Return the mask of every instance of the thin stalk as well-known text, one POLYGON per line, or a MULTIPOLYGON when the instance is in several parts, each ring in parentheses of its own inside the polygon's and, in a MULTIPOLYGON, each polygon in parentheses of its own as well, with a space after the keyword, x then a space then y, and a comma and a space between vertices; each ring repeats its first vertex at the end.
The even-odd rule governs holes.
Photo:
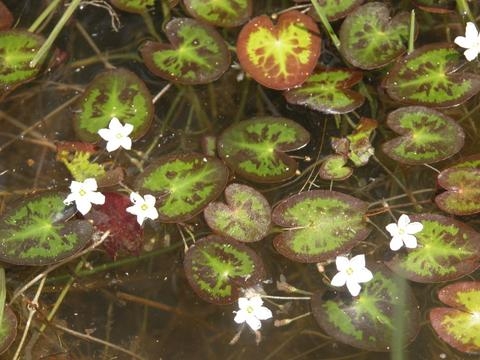
POLYGON ((466 0, 456 0, 457 10, 461 16, 462 18, 467 17, 469 21, 474 22, 475 22, 475 19, 471 12, 468 4, 466 0))
POLYGON ((3 267, 0 267, 0 324, 4 323, 3 322, 3 317, 5 304, 6 296, 6 287, 5 272, 3 267))
POLYGON ((45 9, 36 19, 34 22, 28 29, 29 32, 34 32, 40 27, 43 22, 53 11, 59 4, 62 0, 52 0, 51 2, 45 9))
POLYGON ((318 2, 318 0, 311 0, 311 2, 325 29, 330 37, 332 41, 332 42, 337 49, 338 50, 340 50, 340 47, 341 43, 330 24, 327 18, 323 12, 318 2))
POLYGON ((141 14, 144 21, 146 25, 148 30, 153 37, 155 37, 156 40, 161 41, 161 38, 156 30, 152 19, 149 13, 147 12, 145 12, 141 14))
POLYGON ((409 37, 408 48, 408 54, 412 53, 414 51, 415 25, 415 10, 413 9, 411 10, 410 21, 409 37))

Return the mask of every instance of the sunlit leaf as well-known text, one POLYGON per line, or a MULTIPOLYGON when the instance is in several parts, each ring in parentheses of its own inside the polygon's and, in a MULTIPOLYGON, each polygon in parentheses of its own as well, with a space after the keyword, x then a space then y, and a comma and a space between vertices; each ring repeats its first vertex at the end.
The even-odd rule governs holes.
POLYGON ((345 156, 337 154, 335 155, 330 155, 325 158, 322 163, 319 170, 319 175, 322 179, 329 180, 344 180, 350 177, 353 173, 353 169, 347 166, 345 166, 348 160, 345 156))
POLYGON ((248 20, 251 14, 252 8, 252 0, 183 0, 186 11, 193 17, 216 26, 229 27, 237 26, 242 24, 248 20))

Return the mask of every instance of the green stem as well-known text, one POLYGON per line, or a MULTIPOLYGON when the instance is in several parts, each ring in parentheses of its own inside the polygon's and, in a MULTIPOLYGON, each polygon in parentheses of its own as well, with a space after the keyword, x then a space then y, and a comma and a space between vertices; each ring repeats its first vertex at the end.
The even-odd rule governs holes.
POLYGON ((330 24, 327 18, 324 14, 318 2, 318 0, 311 0, 311 2, 325 29, 329 35, 334 45, 337 49, 338 50, 340 50, 340 47, 341 43, 330 24))
POLYGON ((411 10, 410 23, 409 39, 408 46, 408 54, 412 53, 414 50, 415 30, 415 10, 413 9, 411 10))
POLYGON ((156 38, 156 40, 161 41, 161 39, 155 28, 153 21, 149 13, 148 12, 144 12, 143 14, 142 12, 142 17, 145 23, 150 34, 156 38))
POLYGON ((474 22, 475 22, 475 19, 471 12, 468 4, 466 0, 456 0, 457 8, 457 10, 461 16, 463 18, 467 17, 469 21, 474 22))
POLYGON ((49 16, 62 0, 53 0, 47 7, 37 18, 33 24, 32 24, 28 30, 30 32, 34 32, 38 29, 45 19, 49 16))
POLYGON ((70 3, 60 19, 46 40, 38 51, 35 56, 30 63, 30 67, 33 68, 37 66, 44 58, 46 54, 61 31, 66 23, 80 4, 82 0, 72 0, 72 2, 70 3))

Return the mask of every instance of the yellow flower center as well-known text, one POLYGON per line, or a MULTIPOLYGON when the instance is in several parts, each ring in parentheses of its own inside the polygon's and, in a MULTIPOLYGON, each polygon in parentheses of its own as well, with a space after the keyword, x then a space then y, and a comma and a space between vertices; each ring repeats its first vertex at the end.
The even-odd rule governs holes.
POLYGON ((352 275, 354 272, 355 271, 351 268, 353 267, 348 267, 346 271, 347 275, 352 275))
POLYGON ((142 204, 140 208, 141 208, 142 211, 146 211, 148 209, 148 205, 144 203, 145 204, 142 204))
POLYGON ((86 191, 83 189, 82 188, 79 192, 80 197, 81 196, 85 196, 86 195, 86 191))
POLYGON ((246 312, 250 314, 252 314, 254 312, 254 308, 252 306, 248 306, 246 309, 246 312))

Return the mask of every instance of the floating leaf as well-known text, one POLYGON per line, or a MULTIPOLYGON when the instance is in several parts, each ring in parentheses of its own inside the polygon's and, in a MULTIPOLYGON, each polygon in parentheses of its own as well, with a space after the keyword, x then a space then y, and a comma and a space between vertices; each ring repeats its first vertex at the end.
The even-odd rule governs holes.
POLYGON ((401 334, 407 344, 414 340, 419 330, 421 318, 417 302, 413 295, 409 286, 382 265, 369 266, 374 275, 373 279, 362 285, 362 290, 357 298, 345 297, 338 293, 334 296, 328 291, 322 291, 313 294, 311 302, 313 315, 318 323, 328 335, 341 342, 362 349, 373 351, 389 351, 394 341, 394 337, 399 335, 398 325, 394 320, 401 317, 405 324, 401 334), (402 312, 398 314, 399 307, 403 307, 402 312))
POLYGON ((386 263, 393 271, 415 282, 429 283, 452 280, 470 273, 478 268, 480 255, 480 235, 467 225, 454 219, 434 214, 410 215, 411 222, 422 222, 423 230, 415 235, 419 246, 404 253, 397 253, 391 260, 386 263))
POLYGON ((319 170, 319 175, 322 179, 329 180, 344 180, 348 178, 352 175, 353 171, 349 166, 345 166, 347 162, 348 158, 342 155, 337 154, 327 156, 322 163, 319 170))
POLYGON ((215 304, 227 304, 232 303, 238 299, 242 290, 253 286, 260 282, 265 276, 264 267, 260 257, 252 250, 245 245, 219 236, 212 235, 196 241, 188 250, 185 255, 184 266, 186 276, 192 288, 202 299, 215 304))
POLYGON ((153 118, 153 107, 152 98, 147 88, 141 79, 137 77, 134 73, 124 69, 116 69, 101 73, 94 78, 87 88, 77 104, 77 109, 74 114, 74 123, 75 129, 79 137, 85 141, 100 141, 101 139, 97 132, 103 128, 107 128, 112 118, 117 117, 123 124, 128 123, 133 125, 134 129, 130 137, 133 139, 137 139, 143 135, 148 129, 153 118))
POLYGON ((438 184, 447 191, 436 196, 435 201, 438 207, 444 211, 456 215, 470 215, 480 212, 480 168, 453 167, 442 171, 438 176, 438 184))
POLYGON ((16 338, 18 322, 17 318, 15 314, 9 306, 5 306, 4 308, 2 320, 0 324, 0 355, 7 350, 16 338))
POLYGON ((0 67, 0 96, 12 90, 20 84, 30 81, 40 72, 40 66, 30 67, 30 63, 43 43, 45 38, 27 31, 10 30, 0 32, 0 52, 1 56, 0 67))
POLYGON ((14 20, 12 13, 9 10, 1 0, 0 3, 0 29, 1 31, 6 30, 12 27, 14 20))
POLYGON ((272 215, 272 219, 275 224, 287 228, 274 238, 273 243, 277 251, 288 258, 295 261, 312 263, 324 261, 330 259, 336 255, 347 252, 358 242, 366 238, 370 232, 364 217, 368 205, 364 202, 348 195, 333 191, 318 190, 304 192, 285 199, 275 206, 272 215))
POLYGON ((382 149, 388 156, 400 162, 413 165, 417 164, 432 163, 446 159, 457 153, 463 147, 465 135, 462 128, 452 119, 435 110, 419 106, 412 106, 398 109, 390 113, 387 119, 387 123, 390 128, 402 136, 391 140, 383 144, 382 149))
POLYGON ((435 331, 439 337, 453 347, 460 351, 467 353, 476 354, 480 353, 480 323, 478 319, 480 312, 480 282, 467 281, 450 284, 444 287, 439 291, 438 296, 443 303, 452 307, 438 307, 430 310, 430 321, 435 331))
POLYGON ((202 21, 218 26, 225 27, 231 27, 241 25, 249 19, 252 9, 252 1, 250 0, 183 0, 187 12, 193 17, 197 18, 202 21))
POLYGON ((283 181, 294 176, 297 169, 296 161, 284 153, 302 148, 309 142, 309 133, 302 127, 289 119, 277 117, 259 117, 233 124, 222 133, 218 140, 218 152, 220 157, 233 169, 240 175, 250 180, 263 183, 283 181))
POLYGON ((446 13, 451 13, 455 11, 456 4, 456 0, 413 0, 413 4, 419 8, 425 11, 433 13, 445 14, 446 13))
POLYGON ((143 174, 136 180, 136 187, 140 189, 140 193, 149 193, 158 195, 156 204, 159 214, 159 220, 166 222, 182 222, 190 219, 200 212, 206 205, 219 196, 225 187, 228 176, 228 171, 221 161, 215 158, 193 153, 165 156, 159 159, 145 170, 143 174))
POLYGON ((63 202, 67 195, 60 192, 47 192, 26 200, 4 214, 0 221, 0 260, 13 264, 26 265, 43 265, 57 262, 73 254, 83 247, 91 238, 93 229, 88 221, 80 220, 65 221, 75 214, 74 206, 66 207, 63 202))
POLYGON ((364 69, 374 69, 382 67, 391 62, 400 56, 407 50, 406 46, 408 39, 410 23, 410 15, 406 12, 398 13, 395 17, 390 18, 390 11, 387 5, 379 2, 372 2, 361 6, 348 15, 342 24, 339 35, 341 44, 340 50, 348 62, 357 67, 364 69))
POLYGON ((206 221, 209 227, 219 234, 244 242, 253 242, 261 240, 267 233, 269 229, 271 221, 271 209, 267 201, 263 195, 249 186, 238 184, 231 184, 226 188, 225 193, 226 204, 218 202, 211 203, 205 208, 204 213, 206 221))
POLYGON ((349 113, 363 104, 364 100, 364 95, 349 89, 362 79, 362 73, 348 69, 340 69, 330 68, 328 69, 318 69, 299 87, 288 90, 283 94, 288 102, 293 104, 304 105, 314 110, 326 113, 335 114, 349 113))
POLYGON ((149 9, 154 7, 155 3, 155 0, 111 0, 112 4, 117 8, 124 11, 134 13, 142 14, 147 13, 149 9))
POLYGON ((318 27, 312 18, 297 11, 289 11, 280 15, 275 26, 266 14, 253 19, 242 28, 237 41, 237 55, 243 69, 261 84, 269 88, 281 90, 290 88, 303 83, 315 68, 321 49, 321 40, 318 27))
POLYGON ((206 84, 218 79, 228 68, 230 64, 230 54, 224 40, 213 27, 201 23, 196 20, 187 18, 175 18, 167 23, 165 27, 165 33, 171 44, 148 41, 140 48, 141 54, 147 68, 156 75, 179 84, 206 84))
POLYGON ((462 103, 478 93, 480 89, 480 76, 472 73, 462 72, 457 72, 463 62, 464 55, 455 50, 452 44, 441 43, 426 45, 417 49, 405 57, 402 61, 398 61, 384 81, 384 86, 392 99, 402 103, 435 107, 451 107, 462 103))
POLYGON ((474 154, 464 158, 461 162, 451 167, 454 168, 471 168, 480 169, 480 154, 474 154))

